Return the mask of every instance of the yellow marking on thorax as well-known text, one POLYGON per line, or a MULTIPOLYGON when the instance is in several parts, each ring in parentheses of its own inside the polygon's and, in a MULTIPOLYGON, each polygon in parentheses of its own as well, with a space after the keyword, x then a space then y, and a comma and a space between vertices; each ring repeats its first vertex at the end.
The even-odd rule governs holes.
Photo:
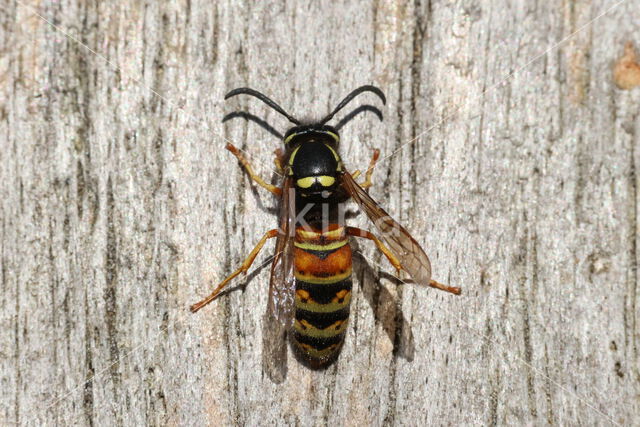
POLYGON ((288 163, 291 168, 293 165, 294 159, 301 146, 301 145, 297 147, 296 147, 294 151, 291 154, 289 158, 289 162, 288 163))
POLYGON ((321 175, 323 176, 318 176, 317 179, 320 183, 321 185, 325 187, 329 187, 333 185, 335 182, 335 178, 331 176, 321 175))
POLYGON ((296 181, 296 185, 301 188, 308 188, 312 186, 315 182, 316 181, 316 177, 312 176, 308 177, 302 178, 296 181))
POLYGON ((328 144, 324 144, 332 153, 333 154, 335 159, 338 163, 340 162, 340 158, 336 151, 329 145, 328 144))
POLYGON ((312 176, 301 178, 296 181, 296 185, 301 188, 308 188, 318 182, 324 187, 328 187, 332 186, 335 182, 335 178, 331 176, 323 175, 318 176, 312 176))
POLYGON ((332 186, 335 182, 335 178, 331 176, 323 175, 318 176, 312 176, 301 178, 296 181, 296 185, 301 188, 308 188, 318 182, 324 187, 328 187, 332 186))
POLYGON ((341 159, 337 152, 330 146, 326 144, 324 145, 331 151, 335 158, 337 163, 337 171, 342 171, 342 164, 341 159))
MULTIPOLYGON (((336 143, 340 143, 340 138, 336 133, 328 131, 319 131, 326 134, 327 134, 332 137, 335 141, 336 143)), ((293 133, 283 140, 285 145, 289 143, 293 138, 301 134, 299 133, 293 133)))
POLYGON ((336 134, 332 132, 328 131, 326 131, 324 132, 328 134, 336 141, 334 142, 339 143, 340 141, 340 137, 336 134))

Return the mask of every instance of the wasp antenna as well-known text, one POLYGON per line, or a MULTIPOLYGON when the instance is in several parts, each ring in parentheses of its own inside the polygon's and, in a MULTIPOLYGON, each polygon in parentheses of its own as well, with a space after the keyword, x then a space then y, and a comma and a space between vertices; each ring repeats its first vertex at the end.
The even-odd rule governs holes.
POLYGON ((227 93, 224 98, 225 100, 231 97, 242 94, 246 94, 257 98, 279 113, 286 117, 289 121, 297 125, 301 124, 299 120, 296 119, 285 111, 285 110, 272 100, 268 97, 260 92, 250 88, 242 87, 231 90, 227 93))
POLYGON ((335 109, 320 121, 319 124, 324 124, 333 118, 334 115, 343 108, 354 98, 361 93, 366 92, 371 92, 378 96, 382 101, 383 104, 386 104, 386 100, 385 96, 382 91, 378 87, 370 85, 364 85, 358 88, 357 88, 347 95, 335 108, 335 109))

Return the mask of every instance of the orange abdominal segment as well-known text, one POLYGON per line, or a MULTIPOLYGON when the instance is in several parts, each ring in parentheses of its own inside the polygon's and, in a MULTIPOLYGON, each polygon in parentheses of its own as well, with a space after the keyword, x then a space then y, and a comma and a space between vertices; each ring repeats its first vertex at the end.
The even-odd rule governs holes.
POLYGON ((345 228, 332 223, 326 231, 297 227, 294 245, 294 272, 296 280, 295 311, 295 320, 292 336, 293 347, 299 357, 311 367, 321 368, 331 363, 338 355, 343 343, 348 323, 351 294, 352 254, 345 228))

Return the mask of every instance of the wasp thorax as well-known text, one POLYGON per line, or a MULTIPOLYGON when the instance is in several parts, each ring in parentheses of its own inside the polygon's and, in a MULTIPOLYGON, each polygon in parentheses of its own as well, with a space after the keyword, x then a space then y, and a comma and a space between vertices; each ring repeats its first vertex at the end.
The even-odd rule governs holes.
POLYGON ((308 139, 294 149, 289 160, 290 171, 295 181, 295 185, 302 193, 313 194, 318 194, 330 192, 335 188, 338 174, 341 169, 340 159, 336 151, 329 143, 312 139, 308 139))

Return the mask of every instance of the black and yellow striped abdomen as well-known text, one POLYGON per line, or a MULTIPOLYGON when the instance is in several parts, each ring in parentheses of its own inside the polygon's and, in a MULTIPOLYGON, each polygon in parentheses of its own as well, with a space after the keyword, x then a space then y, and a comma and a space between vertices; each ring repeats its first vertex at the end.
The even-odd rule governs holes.
POLYGON ((327 231, 304 229, 300 226, 296 231, 294 255, 296 287, 294 328, 292 332, 292 344, 299 358, 313 368, 322 368, 333 362, 339 353, 344 340, 349 315, 352 283, 351 279, 352 267, 352 255, 345 229, 337 225, 331 225, 327 231))

